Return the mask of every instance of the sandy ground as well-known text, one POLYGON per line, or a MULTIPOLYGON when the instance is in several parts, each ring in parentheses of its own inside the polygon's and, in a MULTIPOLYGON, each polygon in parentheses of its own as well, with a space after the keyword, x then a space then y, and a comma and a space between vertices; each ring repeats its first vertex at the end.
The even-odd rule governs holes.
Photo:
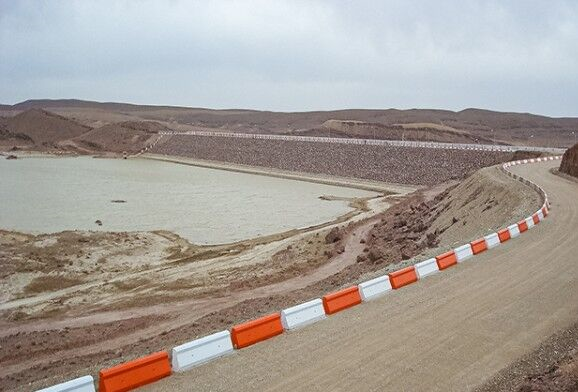
POLYGON ((219 360, 158 382, 142 389, 158 391, 188 390, 192 385, 201 390, 223 391, 236 390, 300 391, 351 390, 464 391, 480 386, 498 372, 532 351, 551 335, 576 323, 578 311, 578 265, 575 258, 578 241, 578 188, 576 183, 551 174, 548 170, 557 163, 545 163, 536 165, 517 167, 512 170, 540 184, 550 196, 553 205, 550 217, 526 234, 459 266, 376 300, 331 317, 324 321, 295 332, 287 333, 219 360))
POLYGON ((561 330, 542 343, 539 347, 501 371, 489 381, 475 391, 477 392, 506 392, 510 391, 525 392, 573 392, 578 390, 578 322, 570 327, 561 330))

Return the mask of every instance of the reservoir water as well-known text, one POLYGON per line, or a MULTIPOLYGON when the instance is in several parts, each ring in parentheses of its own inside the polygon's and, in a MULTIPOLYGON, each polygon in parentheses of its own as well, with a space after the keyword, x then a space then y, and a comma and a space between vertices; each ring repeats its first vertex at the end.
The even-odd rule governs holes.
POLYGON ((144 159, 98 159, 90 157, 71 158, 28 158, 13 160, 0 159, 0 229, 13 230, 31 233, 50 233, 68 230, 135 231, 168 230, 176 233, 194 243, 201 244, 226 243, 313 225, 329 221, 352 210, 345 201, 329 201, 318 199, 323 195, 343 197, 365 197, 377 195, 372 192, 320 184, 190 166, 144 159), (97 219, 102 222, 101 226, 96 224, 97 219))

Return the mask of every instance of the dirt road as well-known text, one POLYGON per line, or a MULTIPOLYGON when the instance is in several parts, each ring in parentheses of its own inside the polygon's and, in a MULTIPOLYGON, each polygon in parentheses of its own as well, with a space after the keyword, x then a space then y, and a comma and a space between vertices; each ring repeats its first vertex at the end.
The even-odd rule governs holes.
POLYGON ((516 167, 512 170, 540 184, 549 195, 553 206, 550 217, 526 234, 456 267, 374 301, 363 304, 296 332, 288 333, 187 372, 173 376, 143 389, 151 391, 183 391, 187 390, 236 391, 266 390, 271 391, 348 391, 353 390, 376 391, 391 390, 418 391, 422 390, 457 391, 469 390, 481 384, 498 371, 530 351, 555 332, 578 321, 578 184, 547 172, 556 162, 516 167))

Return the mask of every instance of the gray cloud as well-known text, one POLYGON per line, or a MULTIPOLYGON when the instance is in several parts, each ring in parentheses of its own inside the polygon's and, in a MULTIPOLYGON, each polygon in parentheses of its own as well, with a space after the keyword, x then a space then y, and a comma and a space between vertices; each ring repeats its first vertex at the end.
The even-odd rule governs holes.
POLYGON ((574 1, 384 1, 102 1, 0 1, 0 102, 12 103, 31 98, 71 98, 224 108, 233 107, 278 110, 307 110, 349 108, 425 107, 459 109, 470 107, 533 112, 559 116, 578 116, 578 3, 574 1))

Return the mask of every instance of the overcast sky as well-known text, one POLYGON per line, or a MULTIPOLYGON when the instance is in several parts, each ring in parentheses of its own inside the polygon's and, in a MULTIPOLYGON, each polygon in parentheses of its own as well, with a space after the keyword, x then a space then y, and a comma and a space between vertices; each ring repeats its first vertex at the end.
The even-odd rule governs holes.
POLYGON ((578 116, 578 1, 463 1, 271 1, 72 1, 0 0, 0 102, 11 104, 31 98, 75 98, 93 100, 219 108, 246 108, 293 111, 351 108, 439 108, 455 110, 474 107, 506 111, 530 112, 555 116, 578 116))

